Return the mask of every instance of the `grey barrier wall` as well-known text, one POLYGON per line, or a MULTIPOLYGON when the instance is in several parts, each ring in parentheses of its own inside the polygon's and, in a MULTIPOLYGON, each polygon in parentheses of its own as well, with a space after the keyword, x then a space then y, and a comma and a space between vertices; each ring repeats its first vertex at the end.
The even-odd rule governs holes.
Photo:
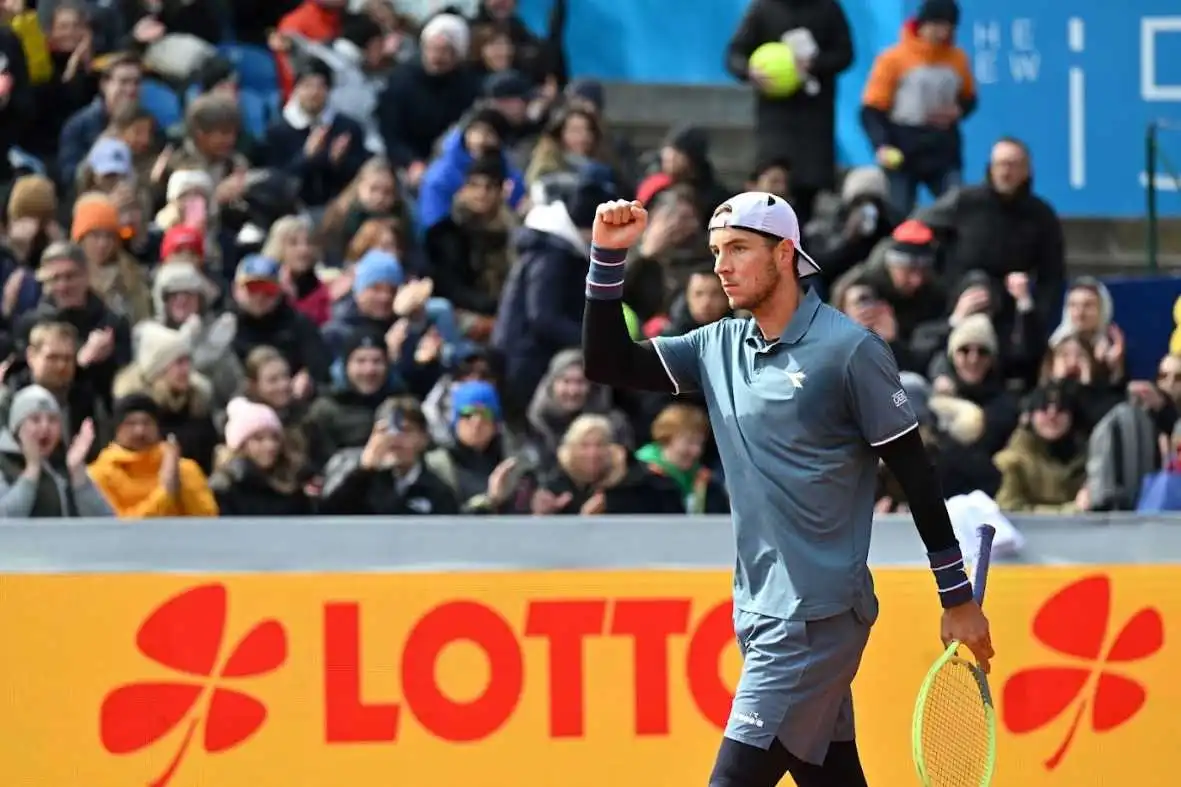
MULTIPOLYGON (((0 521, 0 574, 106 572, 188 573, 217 572, 339 572, 536 569, 731 568, 734 550, 730 524, 726 517, 555 517, 219 519, 0 521)), ((1001 562, 1050 565, 1100 563, 1181 563, 1181 516, 1130 516, 1014 517, 1014 522, 1028 540, 1021 555, 1001 562)), ((875 522, 870 560, 873 565, 925 566, 925 552, 909 517, 885 516, 875 522)))

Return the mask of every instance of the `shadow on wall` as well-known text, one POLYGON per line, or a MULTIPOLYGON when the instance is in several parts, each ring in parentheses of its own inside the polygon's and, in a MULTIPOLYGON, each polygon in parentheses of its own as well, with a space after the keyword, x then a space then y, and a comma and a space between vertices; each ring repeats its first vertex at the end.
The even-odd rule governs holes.
MULTIPOLYGON (((725 48, 748 5, 747 0, 681 0, 674 6, 659 0, 642 0, 623 9, 608 0, 581 0, 570 3, 567 25, 567 53, 573 75, 613 81, 721 85, 737 84, 724 67, 725 48)), ((839 0, 854 32, 855 64, 842 77, 838 91, 838 144, 841 163, 852 165, 868 163, 871 155, 858 121, 861 92, 875 54, 896 41, 903 16, 903 5, 913 5, 913 1, 839 0)), ((533 30, 544 31, 551 0, 520 0, 521 13, 533 30)))

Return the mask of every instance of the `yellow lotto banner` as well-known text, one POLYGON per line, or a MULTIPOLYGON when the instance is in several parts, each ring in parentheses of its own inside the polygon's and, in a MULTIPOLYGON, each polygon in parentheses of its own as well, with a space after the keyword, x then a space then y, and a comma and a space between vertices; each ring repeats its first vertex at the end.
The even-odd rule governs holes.
MULTIPOLYGON (((7 787, 366 787, 602 787, 606 784, 678 787, 706 783, 739 668, 729 606, 729 577, 721 572, 637 571, 470 574, 164 576, 160 575, 0 576, 0 782, 7 787)), ((998 654, 991 679, 1000 721, 997 787, 1173 787, 1181 770, 1181 648, 1169 634, 1181 625, 1181 568, 1163 567, 995 568, 987 604, 998 654)), ((871 786, 898 787, 917 783, 910 757, 911 714, 920 679, 940 651, 934 583, 925 571, 883 570, 875 573, 883 608, 855 686, 858 735, 871 786)))

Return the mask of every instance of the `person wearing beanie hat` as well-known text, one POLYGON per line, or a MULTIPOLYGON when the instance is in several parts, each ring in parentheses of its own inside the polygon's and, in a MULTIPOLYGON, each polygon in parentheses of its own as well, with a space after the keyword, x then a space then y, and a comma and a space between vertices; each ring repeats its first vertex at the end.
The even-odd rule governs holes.
POLYGON ((363 127, 349 115, 335 111, 328 104, 335 77, 332 67, 322 59, 313 55, 306 55, 296 59, 295 80, 293 90, 280 115, 268 128, 264 142, 270 166, 285 171, 293 171, 300 179, 299 198, 308 206, 323 206, 346 189, 356 176, 368 156, 365 146, 366 133, 363 127))
POLYGON ((459 501, 462 512, 489 514, 503 512, 515 491, 520 474, 513 472, 518 460, 507 458, 501 438, 502 415, 499 397, 494 386, 485 380, 470 380, 454 384, 450 390, 450 431, 448 443, 427 453, 424 458, 425 465, 449 487, 459 501))
POLYGON ((194 460, 181 457, 181 445, 172 434, 162 440, 160 425, 162 409, 148 393, 136 392, 115 399, 112 410, 116 426, 114 440, 102 450, 89 469, 96 485, 110 502, 117 516, 126 519, 169 517, 217 517, 219 512, 205 474, 194 460))
POLYGON ((191 262, 177 261, 158 269, 152 286, 152 295, 155 314, 160 321, 171 327, 178 328, 194 315, 200 315, 219 295, 218 287, 204 275, 198 267, 191 262), (173 298, 178 295, 195 296, 195 298, 173 298))
POLYGON ((236 397, 227 407, 226 440, 226 456, 222 459, 210 482, 222 516, 250 517, 257 516, 306 516, 313 513, 311 503, 298 483, 296 462, 286 445, 282 423, 275 411, 266 405, 236 397))
POLYGON ((182 224, 178 224, 165 231, 160 248, 160 264, 166 264, 179 259, 186 259, 198 265, 203 265, 205 257, 205 235, 197 228, 182 224))
POLYGON ((503 157, 498 154, 489 154, 473 160, 468 167, 463 184, 455 196, 450 214, 427 231, 424 240, 425 255, 430 259, 435 294, 450 301, 455 309, 473 314, 467 335, 480 340, 486 339, 493 327, 499 295, 511 268, 511 231, 514 221, 504 203, 503 186, 507 173, 503 157))
POLYGON ((380 331, 360 328, 344 337, 340 350, 343 378, 340 385, 318 397, 309 408, 305 421, 312 463, 322 467, 339 449, 363 446, 371 433, 375 410, 391 393, 390 363, 385 338, 380 331))
POLYGON ((478 417, 495 425, 501 423, 502 417, 499 397, 494 386, 489 381, 473 380, 456 384, 451 390, 451 424, 453 429, 457 428, 462 419, 470 417, 478 417))
POLYGON ((78 517, 106 517, 112 514, 110 506, 93 483, 86 467, 86 457, 95 439, 94 424, 88 419, 81 423, 74 438, 64 452, 66 474, 59 473, 52 458, 62 448, 63 416, 61 408, 53 393, 39 385, 29 385, 17 392, 11 400, 5 427, 0 433, 0 518, 9 519, 78 517))
MULTIPOLYGON (((48 389, 38 385, 29 385, 17 392, 12 401, 9 408, 7 422, 7 428, 14 435, 19 435, 25 421, 39 414, 45 415, 52 420, 56 420, 59 425, 62 417, 61 407, 56 398, 48 389)), ((48 448, 49 440, 41 440, 42 448, 48 448)))
POLYGON ((232 452, 239 452, 247 441, 263 433, 283 435, 283 426, 276 412, 267 405, 256 403, 243 398, 236 398, 227 405, 227 418, 225 429, 226 446, 232 452))
POLYGON ((571 81, 565 88, 564 93, 567 103, 572 106, 576 105, 600 115, 605 107, 605 90, 601 82, 591 79, 577 79, 571 81))
POLYGON ((43 226, 56 222, 58 203, 54 184, 43 175, 25 175, 15 181, 8 197, 7 210, 8 223, 11 225, 21 219, 33 219, 43 226))
POLYGON ((575 228, 584 233, 588 233, 593 223, 597 207, 601 203, 612 200, 618 196, 618 187, 609 179, 609 171, 596 164, 589 164, 582 167, 570 193, 562 202, 575 228))
POLYGON ((962 182, 962 142, 959 124, 975 110, 977 94, 969 56, 954 40, 961 13, 955 0, 923 0, 915 17, 905 23, 899 43, 877 55, 863 93, 861 122, 876 152, 876 162, 888 172, 891 206, 897 216, 910 215, 920 186, 924 186, 936 199, 962 182))
POLYGON ((239 76, 233 62, 219 55, 206 58, 197 69, 192 80, 200 93, 218 93, 237 97, 239 89, 239 76))
POLYGON ((111 198, 102 193, 87 193, 78 198, 74 206, 71 236, 81 247, 87 259, 91 288, 113 312, 124 315, 134 324, 151 317, 151 302, 149 286, 144 268, 121 247, 119 211, 111 198))
POLYGON ((498 155, 504 159, 509 191, 505 202, 514 209, 526 194, 524 175, 505 157, 505 146, 512 129, 509 122, 501 112, 491 106, 477 106, 464 117, 460 123, 442 139, 440 156, 432 161, 423 176, 418 203, 418 220, 426 231, 451 215, 453 199, 462 186, 468 169, 474 159, 490 155, 498 155))
MULTIPOLYGON (((710 141, 708 132, 700 126, 685 124, 672 129, 667 135, 659 152, 659 170, 644 178, 637 187, 636 198, 647 206, 659 192, 675 184, 687 184, 693 187, 698 196, 698 210, 703 215, 708 215, 731 194, 720 182, 710 158, 710 141)), ((806 218, 801 215, 800 221, 806 224, 806 218)))
POLYGON ((134 365, 144 381, 150 385, 165 375, 177 361, 190 359, 192 351, 190 343, 180 331, 171 329, 159 323, 147 322, 136 326, 135 338, 136 342, 134 365))
POLYGON ((233 311, 210 312, 209 308, 217 299, 220 293, 216 285, 192 262, 176 261, 158 268, 153 284, 152 295, 155 320, 141 323, 135 327, 133 334, 155 330, 141 326, 158 323, 179 331, 193 350, 191 360, 196 371, 208 378, 213 388, 215 402, 226 402, 237 393, 244 380, 244 371, 233 345, 237 331, 238 317, 233 311))
POLYGON ((467 23, 462 17, 454 14, 438 14, 428 21, 421 30, 418 62, 411 62, 393 71, 379 100, 379 121, 389 157, 398 168, 405 168, 410 186, 419 186, 428 164, 434 157, 436 143, 458 122, 479 97, 481 85, 477 72, 464 66, 470 44, 470 34, 467 23))
MULTIPOLYGON (((470 30, 465 19, 455 14, 443 13, 432 17, 423 27, 420 34, 420 46, 426 52, 442 44, 450 49, 452 62, 457 62, 466 59, 470 44, 470 30)), ((435 66, 441 58, 435 57, 435 66)))
POLYGON ((167 203, 177 203, 187 195, 199 195, 209 200, 213 197, 214 185, 212 179, 204 170, 196 169, 179 169, 172 172, 167 181, 166 194, 167 203))
POLYGON ((85 237, 93 233, 110 236, 112 243, 117 236, 120 224, 117 208, 112 200, 106 195, 95 191, 80 196, 74 204, 71 228, 71 240, 80 244, 85 237))
POLYGON ((971 356, 991 362, 998 350, 998 338, 991 320, 987 315, 978 313, 966 317, 953 328, 948 340, 947 352, 949 358, 954 359, 958 356, 971 356))
POLYGON ((1026 400, 1024 423, 1014 431, 1005 448, 996 454, 994 461, 1001 474, 1000 488, 995 496, 997 504, 1006 512, 1055 513, 1075 513, 1091 509, 1087 483, 1087 436, 1079 427, 1077 398, 1071 386, 1061 381, 1051 381, 1035 390, 1026 400))
POLYGON ((181 455, 194 460, 206 474, 211 471, 214 451, 219 439, 213 420, 214 404, 214 390, 209 380, 193 368, 191 340, 188 333, 171 329, 158 322, 146 321, 136 326, 134 336, 135 352, 133 362, 116 376, 112 389, 115 400, 133 394, 148 394, 160 408, 158 417, 161 434, 175 436, 181 448, 181 455))
POLYGON ((383 287, 388 288, 391 301, 398 288, 405 284, 405 273, 397 257, 390 253, 379 249, 371 249, 357 261, 354 267, 353 294, 358 297, 367 290, 374 287, 383 287))

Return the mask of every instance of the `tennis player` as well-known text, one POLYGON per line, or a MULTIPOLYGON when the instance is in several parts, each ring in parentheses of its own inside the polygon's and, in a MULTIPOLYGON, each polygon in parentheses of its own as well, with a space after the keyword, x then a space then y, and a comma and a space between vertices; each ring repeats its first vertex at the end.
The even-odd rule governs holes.
POLYGON ((592 380, 618 387, 673 393, 701 391, 707 403, 730 494, 737 552, 734 580, 734 622, 745 663, 710 782, 711 787, 773 787, 789 772, 799 787, 860 787, 867 785, 855 744, 851 686, 879 608, 867 564, 878 460, 883 459, 903 488, 930 562, 943 611, 941 636, 968 646, 986 670, 993 653, 987 619, 975 601, 942 494, 888 345, 801 286, 801 279, 820 270, 801 247, 797 216, 785 200, 765 192, 746 192, 718 206, 709 224, 709 241, 717 272, 732 308, 750 311, 750 319, 725 319, 680 336, 633 343, 621 311, 625 256, 647 226, 647 213, 639 202, 615 201, 600 205, 594 222, 584 327, 585 370, 592 380))

